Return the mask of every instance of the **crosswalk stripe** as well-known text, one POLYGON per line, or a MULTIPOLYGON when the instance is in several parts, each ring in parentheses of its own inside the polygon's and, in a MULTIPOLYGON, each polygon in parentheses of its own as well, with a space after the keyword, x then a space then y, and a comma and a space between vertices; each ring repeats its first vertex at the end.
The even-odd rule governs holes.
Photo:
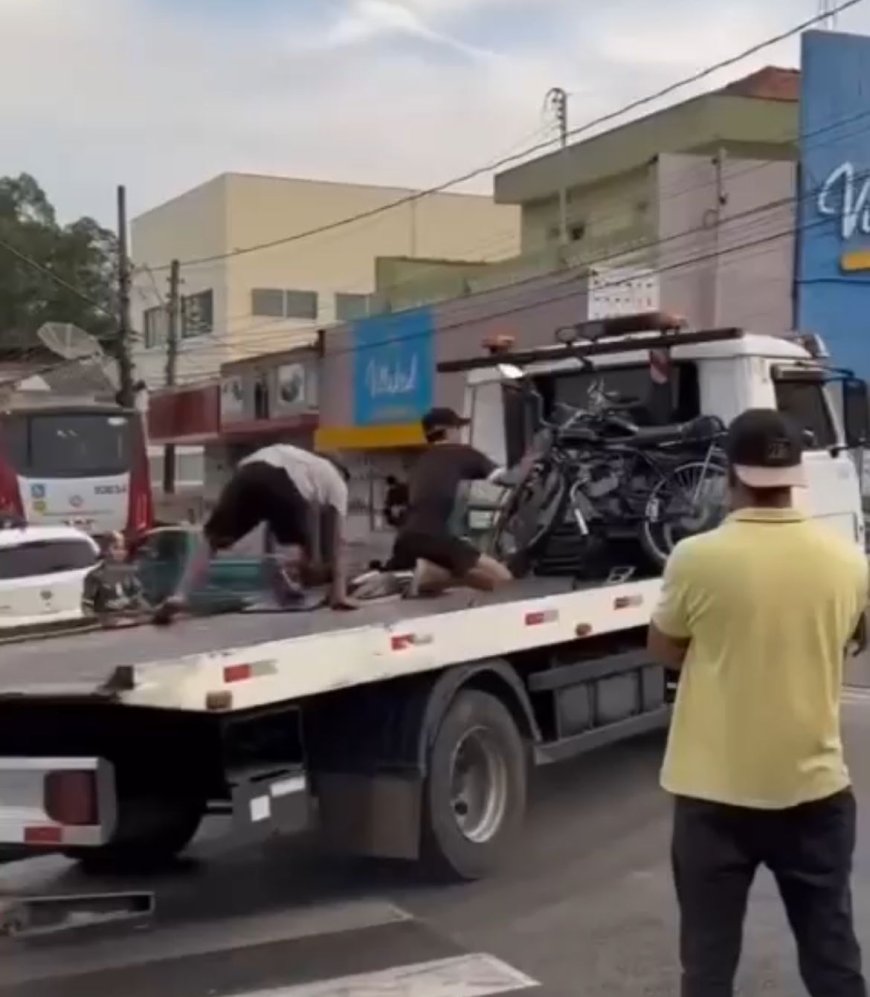
POLYGON ((449 936, 390 903, 373 899, 223 921, 167 925, 149 934, 64 946, 37 961, 29 950, 0 946, 4 968, 0 978, 0 997, 92 997, 96 993, 124 993, 126 997, 151 997, 168 989, 172 994, 207 993, 215 997, 486 997, 529 990, 546 993, 534 979, 488 953, 470 952, 449 936))
POLYGON ((383 970, 290 987, 237 995, 237 997, 486 997, 539 987, 538 983, 495 957, 482 953, 472 954, 383 970))

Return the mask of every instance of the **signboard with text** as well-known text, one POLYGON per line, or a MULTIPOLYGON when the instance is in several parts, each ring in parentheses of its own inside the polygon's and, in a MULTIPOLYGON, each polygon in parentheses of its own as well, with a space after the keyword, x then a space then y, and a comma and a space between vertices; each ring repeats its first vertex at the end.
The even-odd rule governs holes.
POLYGON ((802 45, 800 131, 800 186, 798 211, 797 326, 801 331, 818 333, 824 338, 835 364, 851 368, 862 377, 870 376, 870 149, 870 120, 867 103, 870 92, 870 37, 815 30, 804 35, 802 45))
POLYGON ((357 321, 353 325, 354 419, 356 426, 417 422, 432 404, 434 373, 434 316, 430 308, 420 308, 398 314, 375 316, 357 321))

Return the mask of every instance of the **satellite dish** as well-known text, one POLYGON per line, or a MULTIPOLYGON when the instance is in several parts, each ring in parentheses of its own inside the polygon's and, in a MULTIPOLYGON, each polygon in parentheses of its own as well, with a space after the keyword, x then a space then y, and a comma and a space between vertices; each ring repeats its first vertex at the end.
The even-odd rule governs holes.
POLYGON ((95 360, 103 357, 103 351, 98 339, 71 323, 48 322, 43 324, 37 332, 37 336, 44 346, 52 352, 68 361, 85 360, 95 360))

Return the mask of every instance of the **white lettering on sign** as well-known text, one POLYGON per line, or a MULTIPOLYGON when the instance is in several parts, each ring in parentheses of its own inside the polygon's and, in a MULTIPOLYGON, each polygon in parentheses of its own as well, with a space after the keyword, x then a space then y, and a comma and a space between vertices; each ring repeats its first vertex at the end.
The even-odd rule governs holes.
POLYGON ((856 184, 856 172, 852 162, 846 162, 832 171, 822 186, 818 196, 817 205, 820 213, 827 216, 840 218, 840 234, 844 241, 851 239, 857 233, 870 236, 870 177, 864 179, 860 185, 856 184))
POLYGON ((383 363, 373 359, 368 364, 366 370, 366 382, 370 398, 402 396, 416 392, 418 387, 418 359, 415 355, 404 368, 400 360, 383 363))

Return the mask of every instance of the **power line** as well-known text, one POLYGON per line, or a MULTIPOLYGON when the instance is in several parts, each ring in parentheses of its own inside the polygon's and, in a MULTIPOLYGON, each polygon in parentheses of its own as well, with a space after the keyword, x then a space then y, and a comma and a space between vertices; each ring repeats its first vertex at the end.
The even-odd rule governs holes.
MULTIPOLYGON (((195 266, 237 257, 291 243, 377 216, 386 212, 437 194, 525 158, 532 154, 550 149, 560 138, 555 136, 530 147, 523 151, 505 156, 484 166, 476 168, 436 186, 413 192, 395 200, 313 228, 256 244, 213 255, 182 261, 182 266, 195 266)), ((569 130, 568 137, 573 138, 658 100, 757 54, 765 49, 795 36, 830 17, 857 5, 864 0, 844 0, 829 12, 817 14, 787 30, 767 38, 745 50, 675 82, 663 88, 569 130)), ((168 269, 168 263, 153 269, 168 269)))

